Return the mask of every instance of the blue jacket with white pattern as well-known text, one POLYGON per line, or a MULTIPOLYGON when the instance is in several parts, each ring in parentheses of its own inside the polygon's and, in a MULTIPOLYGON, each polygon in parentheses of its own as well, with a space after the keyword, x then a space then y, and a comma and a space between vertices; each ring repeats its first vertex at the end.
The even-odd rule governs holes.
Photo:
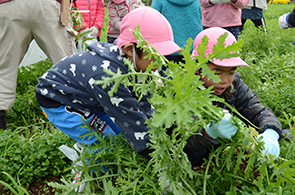
MULTIPOLYGON (((109 115, 124 134, 130 144, 132 145, 136 152, 140 153, 148 158, 145 154, 149 146, 149 137, 146 133, 148 129, 145 123, 146 119, 151 117, 153 110, 152 106, 148 101, 149 96, 145 96, 139 102, 131 88, 126 88, 121 83, 116 93, 111 98, 108 94, 109 88, 103 89, 101 85, 94 84, 94 80, 100 80, 104 77, 110 76, 102 70, 106 67, 116 73, 118 68, 123 74, 128 72, 128 66, 123 63, 123 57, 119 55, 119 49, 116 45, 100 42, 88 46, 89 52, 76 53, 61 60, 50 69, 40 78, 37 86, 36 93, 59 103, 83 110, 98 114, 104 112, 109 115)), ((40 105, 46 108, 46 105, 40 105)))

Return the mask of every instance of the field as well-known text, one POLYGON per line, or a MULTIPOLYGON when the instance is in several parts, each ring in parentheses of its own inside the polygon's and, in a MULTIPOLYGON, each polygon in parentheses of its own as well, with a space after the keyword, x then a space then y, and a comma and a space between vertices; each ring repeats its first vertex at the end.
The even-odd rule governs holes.
MULTIPOLYGON (((180 146, 182 142, 179 143, 166 137, 159 131, 157 136, 152 137, 156 151, 151 162, 147 162, 144 158, 134 152, 123 137, 118 137, 114 140, 101 137, 100 146, 116 146, 108 151, 104 150, 97 154, 82 153, 81 158, 83 163, 87 157, 90 165, 78 166, 78 170, 83 171, 83 178, 86 185, 86 194, 91 194, 95 189, 97 194, 161 194, 159 183, 164 187, 166 179, 169 179, 175 194, 262 194, 295 194, 295 160, 294 141, 286 142, 284 139, 280 140, 281 152, 280 157, 274 161, 263 161, 256 150, 252 151, 252 155, 247 154, 245 144, 249 142, 246 135, 250 133, 247 128, 241 126, 241 133, 234 138, 234 142, 224 144, 211 156, 205 167, 200 167, 196 170, 191 170, 183 153, 176 145, 180 146), (95 178, 87 174, 90 169, 98 171, 95 178), (165 157, 167 156, 180 155, 183 161, 165 157), (159 172, 164 173, 164 178, 159 182, 158 177, 159 172), (108 171, 104 173, 102 166, 107 167, 108 171), (179 186, 177 182, 181 182, 183 187, 179 186), (239 154, 235 153, 238 147, 239 154), (162 169, 164 165, 170 165, 162 169)), ((77 184, 72 184, 74 176, 71 172, 72 164, 57 148, 63 144, 72 147, 75 142, 63 134, 44 118, 36 101, 35 94, 35 87, 39 78, 46 70, 52 66, 49 61, 45 60, 31 66, 23 67, 19 69, 17 88, 17 99, 14 106, 7 114, 8 130, 0 131, 0 167, 2 171, 0 175, 0 194, 77 194, 74 190, 81 182, 77 184)), ((241 73, 243 81, 258 94, 262 103, 271 108, 283 124, 283 128, 292 130, 292 135, 294 136, 295 107, 294 103, 295 95, 294 89, 295 83, 295 44, 295 29, 281 30, 278 24, 278 17, 294 9, 294 4, 274 5, 268 4, 268 10, 264 11, 267 29, 267 33, 255 28, 251 21, 246 22, 243 33, 238 38, 244 42, 241 52, 241 56, 251 67, 240 67, 236 70, 241 73)), ((106 15, 101 40, 106 42, 107 17, 106 15)))

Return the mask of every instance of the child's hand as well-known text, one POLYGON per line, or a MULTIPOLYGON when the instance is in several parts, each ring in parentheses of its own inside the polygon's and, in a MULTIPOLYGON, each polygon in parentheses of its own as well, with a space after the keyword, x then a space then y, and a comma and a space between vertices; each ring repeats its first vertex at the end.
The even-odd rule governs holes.
POLYGON ((224 111, 224 116, 220 121, 216 123, 214 122, 207 125, 206 132, 211 138, 216 139, 217 137, 222 138, 230 139, 232 136, 236 134, 238 128, 232 121, 232 116, 228 111, 224 111))
POLYGON ((143 5, 134 5, 134 9, 135 8, 145 7, 143 5))
POLYGON ((90 28, 90 36, 96 36, 97 35, 99 30, 98 29, 97 27, 93 26, 90 28))
POLYGON ((85 38, 89 37, 90 33, 90 29, 88 28, 85 29, 80 31, 80 34, 83 34, 83 38, 85 38))
POLYGON ((266 129, 265 131, 257 136, 257 138, 262 137, 264 137, 260 140, 264 142, 264 149, 262 150, 262 154, 265 155, 273 155, 274 159, 275 159, 279 156, 280 152, 280 147, 278 142, 279 136, 279 135, 275 130, 271 129, 266 129))

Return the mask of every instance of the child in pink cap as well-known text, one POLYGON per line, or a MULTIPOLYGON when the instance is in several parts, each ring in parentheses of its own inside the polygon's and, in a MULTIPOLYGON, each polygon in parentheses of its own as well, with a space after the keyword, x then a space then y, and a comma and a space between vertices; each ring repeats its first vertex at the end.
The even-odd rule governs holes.
POLYGON ((154 9, 149 7, 143 7, 132 11, 124 17, 121 24, 120 35, 118 38, 118 45, 100 42, 95 43, 88 46, 89 51, 78 53, 67 57, 61 60, 45 73, 39 80, 36 91, 37 99, 46 118, 54 124, 59 129, 73 139, 80 143, 89 144, 97 143, 99 139, 95 136, 87 136, 82 138, 81 135, 89 133, 89 130, 85 128, 81 119, 85 121, 93 131, 110 135, 115 135, 122 132, 133 147, 135 151, 148 158, 149 144, 150 138, 147 133, 149 129, 145 123, 146 119, 151 118, 154 111, 152 106, 148 100, 149 96, 143 96, 139 101, 133 88, 124 86, 123 84, 119 86, 116 93, 112 96, 108 94, 110 87, 104 88, 101 85, 95 84, 95 80, 100 80, 105 77, 111 77, 103 70, 108 69, 114 72, 120 71, 122 75, 129 73, 128 66, 124 64, 123 58, 127 58, 134 63, 135 70, 144 72, 152 60, 144 58, 147 54, 140 49, 135 47, 137 41, 130 30, 135 28, 139 24, 143 38, 148 42, 163 55, 168 55, 181 50, 174 40, 171 26, 164 16, 154 9))
MULTIPOLYGON (((280 121, 274 114, 271 109, 261 104, 257 95, 242 81, 241 76, 236 70, 238 66, 250 66, 239 57, 235 57, 221 60, 218 59, 208 60, 208 66, 215 74, 220 76, 220 82, 214 83, 211 78, 209 81, 207 75, 203 75, 201 69, 196 70, 195 74, 200 75, 200 79, 203 81, 206 88, 213 86, 212 93, 222 98, 230 105, 236 108, 238 112, 256 126, 259 133, 258 137, 263 137, 264 147, 262 151, 263 154, 271 154, 278 158, 280 151, 280 149, 278 140, 283 138, 282 131, 282 126, 280 121)), ((213 146, 218 147, 219 143, 217 138, 222 138, 229 139, 236 134, 238 128, 232 123, 232 116, 229 112, 230 109, 225 105, 219 102, 215 102, 217 106, 223 108, 225 115, 219 122, 210 124, 205 128, 201 128, 198 132, 206 136, 193 135, 189 138, 185 149, 190 159, 194 166, 200 166, 203 162, 202 158, 208 157, 209 151, 213 146)), ((213 27, 204 30, 198 34, 194 41, 194 49, 192 57, 198 56, 198 46, 205 35, 209 38, 207 48, 205 51, 205 57, 212 53, 212 49, 217 42, 218 38, 225 33, 229 34, 225 40, 225 46, 230 45, 237 40, 235 38, 229 31, 219 27, 213 27)))

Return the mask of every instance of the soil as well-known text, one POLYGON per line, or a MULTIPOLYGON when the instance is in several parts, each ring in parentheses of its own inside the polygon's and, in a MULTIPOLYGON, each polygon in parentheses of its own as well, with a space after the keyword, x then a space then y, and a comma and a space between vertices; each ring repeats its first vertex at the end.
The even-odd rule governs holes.
MULTIPOLYGON (((38 181, 32 183, 25 189, 28 191, 30 195, 54 195, 56 191, 56 189, 54 189, 50 186, 48 186, 48 183, 51 182, 58 182, 60 181, 60 177, 58 176, 49 175, 49 176, 39 179, 38 180, 38 181)), ((4 190, 4 185, 0 184, 0 194, 3 195, 9 195, 12 193, 8 190, 4 190)))

